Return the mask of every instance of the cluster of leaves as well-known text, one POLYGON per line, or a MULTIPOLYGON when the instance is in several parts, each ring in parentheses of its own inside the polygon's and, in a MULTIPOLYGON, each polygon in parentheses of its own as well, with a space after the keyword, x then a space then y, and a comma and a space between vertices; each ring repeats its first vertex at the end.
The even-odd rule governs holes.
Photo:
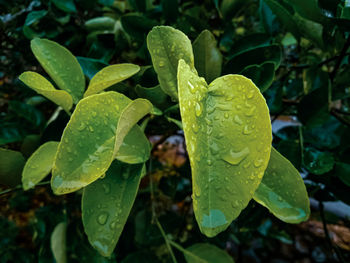
MULTIPOLYGON (((308 216, 308 208, 300 205, 306 198, 294 185, 303 183, 293 167, 273 148, 270 161, 275 160, 265 171, 272 177, 257 188, 269 160, 269 149, 264 156, 255 155, 255 147, 263 149, 271 145, 268 114, 265 110, 260 93, 242 79, 217 78, 222 74, 240 74, 252 79, 266 99, 271 115, 295 115, 301 123, 275 131, 273 145, 300 170, 307 171, 307 184, 310 196, 320 201, 341 200, 348 203, 349 144, 348 139, 349 56, 348 52, 349 8, 345 1, 286 1, 262 0, 258 1, 208 1, 198 7, 191 2, 165 1, 156 6, 150 1, 85 1, 53 1, 31 5, 21 30, 25 38, 44 37, 57 40, 73 50, 79 47, 77 60, 65 49, 50 41, 39 39, 31 40, 33 53, 60 91, 45 78, 34 72, 24 72, 20 78, 26 85, 63 108, 65 112, 54 110, 51 104, 27 90, 21 93, 26 103, 10 99, 1 129, 0 143, 21 147, 21 152, 1 149, 1 175, 3 184, 15 185, 23 172, 23 186, 27 190, 48 175, 53 167, 52 186, 56 194, 68 193, 84 187, 83 202, 83 224, 91 244, 103 255, 111 254, 130 213, 141 179, 146 172, 143 163, 150 157, 150 146, 144 134, 172 134, 179 128, 184 129, 192 172, 194 211, 201 231, 211 237, 227 228, 252 197, 282 220, 293 223, 299 222, 308 216), (236 124, 249 122, 250 115, 261 118, 235 133, 234 127, 220 127, 221 122, 229 126, 228 115, 236 124), (153 27, 164 23, 173 25, 194 40, 192 44, 183 33, 169 28, 157 27, 148 34, 153 27), (92 9, 97 8, 88 15, 104 14, 91 19, 77 10, 92 9), (237 105, 247 107, 242 120, 235 109, 237 105), (232 185, 224 179, 235 174, 241 178, 232 185), (54 116, 45 124, 45 106, 51 109, 47 112, 54 116), (222 113, 208 114, 215 103, 222 113), (216 151, 220 152, 223 164, 218 165, 216 151), (122 61, 131 62, 144 67, 126 63, 107 66, 122 61), (252 127, 260 134, 249 136, 252 127), (90 80, 86 92, 84 78, 90 80), (116 215, 107 214, 102 211, 114 211, 116 215), (110 91, 95 95, 108 87, 110 91), (241 86, 243 90, 235 91, 235 86, 241 86), (249 108, 250 95, 254 106, 249 108), (251 172, 257 172, 251 182, 251 172), (237 100, 241 93, 247 97, 237 100), (105 173, 105 178, 94 181, 105 173), (149 112, 150 117, 140 121, 149 112), (75 104, 73 115, 68 117, 75 104), (240 175, 243 165, 246 172, 240 175), (179 59, 183 59, 177 71, 179 59), (251 137, 249 144, 244 138, 251 137), (211 140, 221 136, 225 139, 211 140), (120 82, 132 76, 127 82, 120 82)), ((129 221, 136 221, 135 241, 145 247, 162 243, 163 230, 180 238, 178 223, 172 230, 168 219, 157 218, 154 207, 151 214, 135 201, 134 207, 138 214, 130 214, 129 221), (156 234, 156 240, 147 242, 147 233, 156 234)), ((145 192, 151 194, 170 195, 164 185, 173 187, 171 197, 175 202, 182 201, 188 193, 189 166, 179 169, 180 177, 163 175, 157 189, 151 181, 145 192), (179 199, 178 195, 182 190, 185 194, 179 199)), ((166 246, 172 252, 171 246, 181 250, 188 262, 201 262, 195 255, 203 256, 211 263, 205 253, 223 253, 203 244, 184 249, 164 235, 166 246)), ((65 222, 56 227, 53 245, 64 238, 65 222)), ((149 253, 136 252, 123 260, 132 262, 149 257, 149 253)), ((156 171, 149 160, 145 180, 156 171)), ((169 208, 160 212, 169 217, 169 208)), ((231 262, 224 254, 222 262, 231 262)), ((240 225, 239 219, 230 228, 240 225)), ((185 238, 191 246, 195 241, 185 238)), ((56 260, 62 255, 55 255, 56 260)))

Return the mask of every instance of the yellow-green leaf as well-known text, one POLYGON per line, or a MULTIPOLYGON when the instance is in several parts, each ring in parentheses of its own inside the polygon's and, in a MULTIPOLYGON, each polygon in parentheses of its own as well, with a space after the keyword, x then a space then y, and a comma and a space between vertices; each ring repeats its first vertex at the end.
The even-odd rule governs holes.
POLYGON ((209 83, 221 75, 222 63, 222 55, 217 47, 217 43, 213 34, 207 30, 203 30, 196 39, 193 44, 194 59, 195 63, 195 67, 198 72, 198 75, 205 78, 208 83, 209 83))
POLYGON ((53 165, 51 186, 55 194, 63 194, 75 191, 87 185, 96 180, 105 173, 112 162, 114 153, 115 137, 118 121, 122 110, 132 101, 124 95, 116 92, 107 92, 100 94, 92 95, 80 101, 72 115, 63 133, 61 141, 59 145, 54 166, 53 165))
POLYGON ((285 222, 290 223, 299 223, 308 219, 310 212, 309 200, 305 185, 297 169, 284 157, 276 150, 272 147, 270 160, 261 183, 255 193, 254 196, 255 201, 268 208, 276 217, 285 222))
POLYGON ((144 99, 136 99, 126 106, 123 110, 120 116, 117 127, 116 133, 116 137, 114 151, 115 156, 117 156, 119 150, 125 138, 131 129, 136 125, 138 121, 153 110, 153 106, 148 100, 144 99))
POLYGON ((50 141, 40 146, 30 157, 27 161, 24 167, 22 174, 22 182, 24 190, 27 190, 33 187, 43 179, 51 172, 58 146, 59 142, 50 141))
POLYGON ((195 215, 201 231, 207 236, 212 237, 226 229, 247 205, 261 181, 269 160, 271 147, 272 135, 269 112, 265 100, 255 85, 248 79, 240 75, 228 75, 218 78, 208 86, 203 78, 199 78, 184 61, 180 59, 178 73, 180 109, 187 147, 191 165, 193 185, 193 202, 195 215))
POLYGON ((147 46, 151 56, 154 68, 158 76, 159 82, 163 91, 174 99, 178 99, 177 90, 177 75, 178 61, 183 58, 192 69, 194 68, 194 60, 191 42, 185 34, 178 30, 168 26, 155 26, 150 32, 147 37, 147 46))
POLYGON ((41 75, 35 72, 28 71, 23 73, 18 78, 29 87, 50 100, 63 108, 67 113, 72 108, 73 102, 71 95, 67 92, 63 90, 59 90, 55 89, 53 85, 45 78, 41 75))
POLYGON ((91 96, 90 95, 98 93, 109 87, 126 79, 134 75, 140 70, 139 66, 133 64, 129 64, 125 63, 126 64, 119 64, 108 66, 97 72, 95 76, 91 80, 87 89, 83 97, 91 96))
POLYGON ((151 149, 150 143, 144 133, 137 124, 128 132, 128 133, 125 137, 117 153, 116 158, 117 159, 125 163, 133 164, 146 162, 149 158, 151 149))
POLYGON ((82 97, 85 87, 85 80, 83 72, 76 58, 72 54, 69 50, 55 42, 47 39, 42 39, 36 38, 31 41, 31 48, 35 56, 41 65, 54 81, 60 89, 67 91, 72 97, 74 103, 77 103, 82 97))
POLYGON ((85 188, 84 189, 82 200, 82 218, 85 231, 92 246, 102 255, 107 257, 111 255, 117 243, 128 217, 133 204, 136 197, 141 177, 143 165, 141 164, 132 165, 114 161, 107 172, 105 178, 98 180, 85 188))

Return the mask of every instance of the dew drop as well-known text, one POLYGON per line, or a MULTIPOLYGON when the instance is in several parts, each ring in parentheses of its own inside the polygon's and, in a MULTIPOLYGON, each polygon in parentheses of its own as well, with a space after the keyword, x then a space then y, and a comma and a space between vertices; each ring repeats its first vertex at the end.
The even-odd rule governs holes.
POLYGON ((106 224, 108 217, 109 216, 107 212, 103 212, 98 216, 97 221, 98 223, 102 225, 106 224))
POLYGON ((244 149, 238 152, 233 151, 232 149, 227 153, 223 156, 223 160, 233 165, 237 165, 241 162, 248 156, 249 152, 250 152, 248 147, 245 147, 244 149))
POLYGON ((195 108, 195 113, 198 118, 202 113, 202 105, 201 107, 200 103, 196 103, 195 108))
POLYGON ((263 160, 261 159, 256 159, 254 162, 254 166, 257 168, 261 166, 263 164, 263 160))

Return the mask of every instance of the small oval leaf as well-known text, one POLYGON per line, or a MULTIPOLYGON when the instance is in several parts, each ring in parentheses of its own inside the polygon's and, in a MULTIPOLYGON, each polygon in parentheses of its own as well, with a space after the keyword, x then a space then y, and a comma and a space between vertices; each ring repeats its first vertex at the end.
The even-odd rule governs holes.
POLYGON ((116 159, 121 161, 125 163, 133 164, 142 163, 146 162, 149 158, 151 149, 150 143, 144 133, 138 125, 135 125, 128 133, 125 137, 117 153, 116 159))
POLYGON ((211 244, 207 243, 197 243, 185 249, 184 254, 187 263, 234 263, 234 261, 230 255, 225 251, 211 244))
POLYGON ((53 166, 54 160, 57 150, 59 142, 50 141, 52 142, 47 142, 39 147, 30 157, 27 161, 24 167, 22 174, 22 182, 24 190, 27 190, 33 187, 43 179, 50 173, 53 166))
POLYGON ((269 160, 271 147, 272 135, 269 111, 265 101, 258 89, 250 80, 240 75, 229 75, 218 78, 208 86, 203 78, 199 78, 184 61, 180 60, 178 73, 180 109, 187 147, 191 165, 193 185, 193 202, 195 215, 201 231, 207 236, 212 237, 226 229, 247 205, 261 181, 269 160))
POLYGON ((19 79, 29 87, 50 100, 60 106, 67 112, 72 108, 73 102, 71 95, 67 92, 63 90, 56 90, 52 84, 45 78, 41 75, 35 72, 31 72, 30 71, 22 73, 19 77, 19 79))
POLYGON ((91 80, 89 84, 88 88, 83 96, 86 97, 98 93, 109 87, 126 79, 134 75, 140 70, 139 66, 133 64, 129 64, 125 63, 126 64, 119 64, 108 66, 97 72, 91 80))
POLYGON ((2 148, 0 148, 0 184, 2 184, 11 187, 17 186, 17 184, 20 184, 22 171, 25 164, 25 160, 23 156, 20 152, 15 151, 2 148))
POLYGON ((115 156, 116 156, 125 138, 131 129, 136 125, 138 121, 153 110, 153 106, 148 100, 144 99, 136 99, 126 106, 123 110, 120 116, 117 127, 116 133, 116 137, 114 151, 115 156))
POLYGON ((178 61, 183 58, 192 69, 194 68, 194 60, 191 42, 185 34, 180 31, 168 26, 156 26, 151 30, 147 36, 147 46, 151 56, 154 68, 157 74, 160 85, 164 92, 172 97, 172 98, 177 100, 177 75, 178 61))
POLYGON ((217 43, 213 34, 207 30, 203 30, 199 35, 194 42, 193 45, 195 67, 198 72, 198 75, 205 78, 208 83, 209 83, 221 75, 222 61, 222 55, 217 47, 217 43))
POLYGON ((72 54, 69 50, 55 42, 47 39, 40 39, 36 38, 31 41, 31 47, 32 51, 37 59, 41 65, 54 81, 60 89, 67 91, 72 97, 74 103, 77 103, 82 96, 85 88, 85 80, 83 72, 76 58, 72 54))
POLYGON ((117 125, 121 111, 132 101, 124 95, 116 92, 107 92, 100 94, 92 95, 80 101, 72 115, 63 133, 58 149, 54 166, 52 172, 51 186, 55 194, 63 194, 75 191, 89 184, 97 179, 105 173, 112 162, 113 157, 117 125))
POLYGON ((66 263, 67 261, 66 246, 66 239, 67 225, 65 222, 61 222, 55 227, 53 233, 52 231, 50 242, 51 240, 51 249, 54 256, 55 261, 58 263, 66 263))
POLYGON ((272 147, 269 163, 262 181, 254 195, 254 200, 269 209, 276 217, 285 222, 290 223, 299 223, 308 219, 310 212, 310 205, 306 188, 298 170, 284 157, 276 150, 272 147))
POLYGON ((111 255, 117 243, 128 217, 133 204, 136 197, 141 177, 143 165, 139 164, 134 165, 124 164, 118 161, 114 161, 107 172, 105 178, 98 180, 85 188, 84 189, 82 200, 82 218, 85 231, 92 246, 102 255, 107 257, 111 255))

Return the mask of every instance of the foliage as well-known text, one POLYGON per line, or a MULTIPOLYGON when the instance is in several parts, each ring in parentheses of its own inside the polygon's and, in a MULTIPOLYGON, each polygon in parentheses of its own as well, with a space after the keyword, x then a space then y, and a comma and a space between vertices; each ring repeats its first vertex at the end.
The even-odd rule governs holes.
MULTIPOLYGON (((287 223, 300 223, 310 216, 309 197, 321 202, 337 200, 349 204, 349 132, 350 7, 347 1, 312 0, 307 2, 294 0, 204 1, 201 5, 190 1, 165 1, 52 0, 27 2, 18 1, 18 6, 0 1, 2 9, 0 28, 3 34, 0 74, 2 102, 0 106, 6 114, 0 114, 0 184, 15 189, 36 189, 12 195, 34 200, 46 182, 40 182, 50 175, 51 188, 56 195, 76 193, 57 197, 46 194, 50 203, 31 212, 30 233, 35 239, 36 253, 17 261, 62 262, 218 262, 243 262, 246 258, 235 250, 224 251, 229 240, 239 247, 246 247, 262 261, 267 255, 254 248, 253 237, 257 235, 266 243, 278 240, 288 244, 287 225, 274 219, 271 215, 287 223), (185 138, 186 152, 183 163, 166 162, 156 153, 165 148, 164 142, 177 136, 185 138), (282 114, 298 125, 274 129, 274 123, 282 114), (282 226, 282 230, 270 226, 269 222, 282 226)), ((1 234, 0 262, 8 262, 16 258, 14 251, 1 248, 14 246, 8 232, 1 234)), ((328 260, 348 258, 335 249, 336 253, 327 254, 328 260)), ((12 222, 3 217, 0 223, 15 228, 12 222)), ((4 194, 14 190, 4 190, 4 194)))

